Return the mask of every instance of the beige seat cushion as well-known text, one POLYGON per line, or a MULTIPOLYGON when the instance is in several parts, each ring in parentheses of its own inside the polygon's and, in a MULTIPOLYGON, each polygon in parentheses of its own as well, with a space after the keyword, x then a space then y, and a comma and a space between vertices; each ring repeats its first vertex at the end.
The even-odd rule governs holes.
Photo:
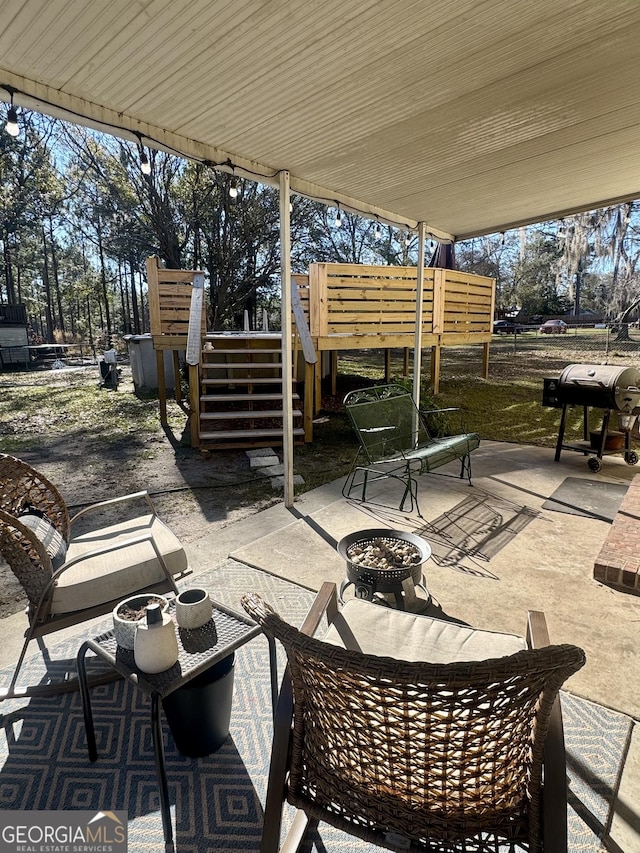
POLYGON ((391 657, 399 660, 444 663, 459 661, 482 660, 509 655, 526 648, 525 640, 520 636, 475 629, 438 619, 391 609, 364 600, 354 599, 347 602, 323 639, 329 643, 368 654, 391 657))
MULTIPOLYGON (((144 542, 131 546, 123 547, 80 562, 61 574, 53 594, 51 612, 59 614, 76 611, 126 597, 146 587, 161 582, 165 576, 151 543, 144 542)), ((81 535, 71 540, 67 553, 67 562, 88 552, 144 535, 152 534, 172 576, 187 570, 187 557, 178 539, 160 519, 150 514, 81 535)))

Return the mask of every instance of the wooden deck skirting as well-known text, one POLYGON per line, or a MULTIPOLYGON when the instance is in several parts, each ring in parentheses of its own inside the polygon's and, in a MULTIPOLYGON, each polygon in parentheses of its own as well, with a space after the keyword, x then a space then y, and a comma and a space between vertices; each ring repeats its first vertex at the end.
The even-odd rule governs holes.
POLYGON ((636 474, 632 480, 611 526, 594 566, 594 578, 607 585, 626 592, 640 595, 640 474, 636 474))

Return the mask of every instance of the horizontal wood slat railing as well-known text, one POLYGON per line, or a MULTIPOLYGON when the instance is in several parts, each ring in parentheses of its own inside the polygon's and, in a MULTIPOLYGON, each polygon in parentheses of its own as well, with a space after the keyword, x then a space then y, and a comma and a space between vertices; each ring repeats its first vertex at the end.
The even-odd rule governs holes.
MULTIPOLYGON (((401 347, 412 346, 415 333, 415 304, 417 288, 417 268, 318 263, 310 265, 309 275, 294 275, 317 351, 343 349, 401 347)), ((495 281, 490 278, 453 270, 426 267, 423 296, 423 341, 425 346, 472 342, 485 343, 491 339, 495 297, 495 281), (450 335, 466 336, 455 341, 450 335)))
MULTIPOLYGON (((310 265, 309 275, 294 275, 308 319, 310 330, 316 351, 336 353, 341 350, 370 349, 413 348, 415 339, 415 309, 417 289, 417 267, 368 266, 352 264, 316 263, 310 265)), ((422 346, 432 350, 431 377, 436 394, 439 386, 440 348, 446 346, 483 344, 483 376, 488 376, 489 344, 491 339, 495 302, 495 281, 490 278, 454 270, 428 267, 424 272, 422 327, 422 346)), ((316 370, 315 395, 317 412, 320 398, 320 372, 316 370)), ((335 357, 332 372, 332 385, 335 391, 335 357)))

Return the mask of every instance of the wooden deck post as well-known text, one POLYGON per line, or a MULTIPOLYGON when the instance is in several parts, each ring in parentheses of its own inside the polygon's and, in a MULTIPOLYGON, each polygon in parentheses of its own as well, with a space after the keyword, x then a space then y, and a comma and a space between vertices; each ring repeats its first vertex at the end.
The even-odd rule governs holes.
POLYGON ((155 351, 156 358, 158 385, 158 394, 161 423, 164 427, 167 423, 167 411, 166 388, 166 382, 164 370, 164 351, 159 349, 155 351))
POLYGON ((439 393, 440 372, 440 363, 441 349, 438 343, 431 348, 431 382, 433 389, 433 394, 436 395, 439 393))
POLYGON ((178 403, 182 400, 180 367, 178 353, 177 349, 172 351, 173 359, 174 387, 174 395, 175 399, 178 403))
POLYGON ((189 365, 189 375, 190 431, 191 447, 196 448, 200 446, 200 431, 199 427, 200 409, 200 385, 199 364, 189 365))
POLYGON ((330 364, 331 386, 331 391, 333 396, 335 396, 337 392, 337 376, 338 358, 338 354, 337 350, 332 350, 330 353, 330 364))
POLYGON ((304 399, 304 410, 303 415, 304 419, 305 441, 311 443, 313 435, 313 426, 314 408, 313 404, 315 373, 318 367, 318 363, 311 363, 305 362, 304 399))

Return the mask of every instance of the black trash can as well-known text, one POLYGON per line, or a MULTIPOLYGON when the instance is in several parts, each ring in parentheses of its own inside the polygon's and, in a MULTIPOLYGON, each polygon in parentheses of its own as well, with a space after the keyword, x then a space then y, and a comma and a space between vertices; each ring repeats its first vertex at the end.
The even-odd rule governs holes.
POLYGON ((232 653, 188 683, 179 688, 162 700, 164 711, 177 748, 183 754, 189 757, 203 757, 217 750, 228 737, 233 697, 234 654, 232 653))

